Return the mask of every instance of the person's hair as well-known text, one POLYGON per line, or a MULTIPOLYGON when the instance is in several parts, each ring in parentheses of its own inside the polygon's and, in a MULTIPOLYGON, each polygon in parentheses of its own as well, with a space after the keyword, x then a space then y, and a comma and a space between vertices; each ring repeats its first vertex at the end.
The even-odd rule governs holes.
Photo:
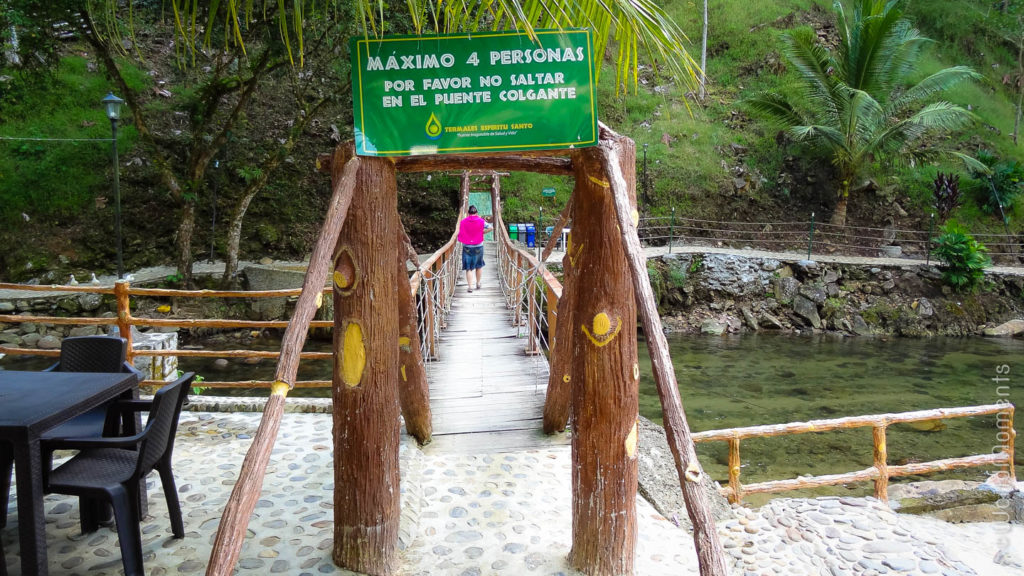
POLYGON ((471 205, 468 209, 468 214, 476 214, 479 212, 478 211, 475 205, 471 205))

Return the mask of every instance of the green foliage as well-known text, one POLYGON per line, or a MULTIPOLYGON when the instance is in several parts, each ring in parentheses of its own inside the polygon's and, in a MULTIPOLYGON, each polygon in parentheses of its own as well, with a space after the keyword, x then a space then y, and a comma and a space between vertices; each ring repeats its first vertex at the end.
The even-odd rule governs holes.
POLYGON ((963 81, 981 77, 965 65, 939 70, 910 86, 903 86, 907 78, 917 73, 921 52, 927 40, 902 17, 906 1, 879 2, 875 0, 858 0, 851 18, 840 3, 835 4, 841 43, 834 53, 819 43, 816 31, 806 28, 796 29, 784 36, 784 54, 798 72, 800 93, 796 96, 777 91, 763 91, 745 100, 746 108, 785 130, 789 137, 829 157, 837 169, 840 182, 840 198, 846 198, 853 182, 877 161, 891 163, 927 160, 941 152, 961 156, 957 151, 939 149, 928 136, 932 133, 950 132, 966 125, 970 116, 965 109, 949 102, 934 101, 937 95, 963 81))
POLYGON ((831 297, 826 299, 822 306, 822 317, 826 319, 830 319, 842 316, 845 306, 845 300, 841 298, 831 297))
POLYGON ((976 181, 974 188, 974 195, 981 209, 987 214, 998 216, 1002 219, 1002 214, 1012 208, 1024 190, 1024 166, 1018 160, 1000 160, 993 154, 985 150, 978 152, 978 159, 990 169, 987 174, 977 171, 972 171, 971 175, 976 181))
POLYGON ((943 233, 933 241, 937 245, 932 253, 942 262, 943 280, 957 291, 965 292, 972 291, 979 286, 984 276, 984 269, 991 265, 991 260, 986 254, 987 248, 968 233, 965 228, 955 221, 950 221, 942 229, 943 233))
MULTIPOLYGON (((31 219, 60 220, 96 212, 96 197, 109 197, 112 178, 111 147, 111 129, 99 101, 109 89, 109 83, 102 76, 88 72, 86 59, 76 56, 64 59, 53 76, 15 75, 0 87, 0 137, 12 139, 0 143, 0 225, 11 225, 23 222, 23 213, 31 219)), ((134 129, 121 127, 118 134, 119 152, 127 152, 136 138, 134 129)), ((105 221, 109 218, 105 213, 97 219, 105 221)))
POLYGON ((664 275, 667 285, 671 289, 678 289, 685 286, 688 276, 686 268, 677 259, 666 259, 666 268, 664 275))
POLYGON ((703 264, 703 256, 700 254, 694 254, 693 256, 688 270, 690 274, 693 274, 700 270, 700 269, 703 264))
POLYGON ((648 276, 656 301, 660 302, 666 291, 665 280, 661 271, 652 260, 647 264, 647 270, 648 276))

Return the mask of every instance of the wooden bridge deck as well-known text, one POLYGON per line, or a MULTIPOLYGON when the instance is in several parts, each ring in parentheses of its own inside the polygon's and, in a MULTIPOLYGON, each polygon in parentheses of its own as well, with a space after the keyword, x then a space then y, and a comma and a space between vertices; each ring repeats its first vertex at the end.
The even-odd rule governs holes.
POLYGON ((543 410, 548 374, 548 364, 544 355, 526 355, 525 329, 514 326, 499 285, 495 245, 489 242, 485 247, 485 263, 481 289, 468 293, 464 273, 460 272, 460 283, 456 288, 447 328, 442 332, 438 350, 439 361, 427 363, 435 443, 447 450, 462 451, 497 451, 518 450, 567 443, 565 435, 548 438, 541 430, 543 410))

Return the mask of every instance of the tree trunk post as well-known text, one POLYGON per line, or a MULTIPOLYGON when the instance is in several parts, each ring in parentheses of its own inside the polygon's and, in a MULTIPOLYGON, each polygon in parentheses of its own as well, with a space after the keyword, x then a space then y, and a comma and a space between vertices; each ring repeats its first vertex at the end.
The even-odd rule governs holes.
POLYGON ((539 353, 540 349, 538 343, 539 317, 537 308, 536 287, 537 274, 526 274, 526 288, 527 292, 526 296, 528 313, 527 318, 527 322, 529 333, 526 351, 527 355, 535 355, 539 353))
POLYGON ((740 438, 729 438, 728 445, 729 452, 728 456, 729 476, 729 485, 732 490, 732 497, 730 500, 733 504, 742 502, 742 487, 740 481, 741 470, 740 449, 740 438))
POLYGON ((547 328, 546 339, 550 350, 554 347, 555 334, 557 327, 557 308, 559 303, 559 299, 550 285, 545 284, 544 288, 546 295, 546 314, 547 328))
POLYGON ((431 412, 429 401, 429 388, 425 373, 417 324, 415 303, 408 277, 406 265, 407 256, 399 256, 398 271, 399 361, 399 400, 407 432, 418 440, 420 445, 428 444, 431 440, 432 431, 431 412))
POLYGON ((117 323, 119 336, 126 340, 126 362, 133 363, 134 358, 133 339, 131 328, 130 287, 130 283, 125 280, 116 280, 114 289, 118 312, 117 323))
MULTIPOLYGON (((637 534, 636 497, 638 476, 637 445, 638 391, 639 369, 637 362, 636 305, 623 245, 617 230, 615 206, 600 153, 595 147, 574 152, 575 186, 573 241, 575 281, 571 285, 574 300, 571 398, 573 429, 572 440, 573 538, 570 565, 588 575, 633 575, 637 534)), ((631 176, 629 188, 635 206, 635 151, 630 140, 621 159, 623 171, 631 176)))
POLYGON ((636 229, 639 218, 635 205, 635 173, 633 167, 635 149, 631 140, 618 136, 602 125, 602 143, 593 152, 607 159, 603 165, 608 171, 605 175, 609 182, 611 196, 615 202, 616 228, 622 249, 626 253, 630 279, 636 295, 641 319, 647 339, 654 377, 662 407, 666 439, 672 452, 688 514, 694 528, 693 537, 697 553, 701 576, 727 576, 725 557, 700 480, 703 475, 685 416, 666 338, 663 332, 648 274, 645 260, 636 229), (609 133, 610 142, 603 138, 609 133))
POLYGON ((562 296, 557 303, 557 316, 554 326, 554 342, 551 347, 549 377, 543 416, 543 430, 547 435, 565 431, 570 415, 570 400, 573 375, 572 365, 573 351, 573 343, 575 336, 573 316, 576 271, 573 265, 573 256, 576 252, 571 230, 568 243, 563 259, 563 281, 562 296))
POLYGON ((888 489, 887 449, 886 428, 886 424, 878 424, 873 427, 873 440, 874 448, 873 453, 874 467, 878 470, 879 476, 874 483, 874 496, 883 502, 888 502, 888 489))
POLYGON ((358 172, 355 198, 334 252, 334 335, 335 365, 333 377, 333 420, 335 472, 333 561, 342 568, 371 575, 393 574, 398 567, 399 487, 399 403, 398 396, 399 364, 395 349, 399 334, 397 267, 393 258, 380 257, 398 253, 399 222, 394 164, 385 159, 363 158, 358 172))

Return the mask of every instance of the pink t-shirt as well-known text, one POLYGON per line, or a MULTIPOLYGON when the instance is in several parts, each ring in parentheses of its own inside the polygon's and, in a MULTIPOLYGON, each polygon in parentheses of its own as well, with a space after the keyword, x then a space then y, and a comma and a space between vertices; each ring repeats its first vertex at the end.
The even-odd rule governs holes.
POLYGON ((465 245, 473 246, 482 244, 485 228, 489 226, 487 222, 477 214, 473 214, 466 217, 460 222, 459 227, 458 241, 465 245))

